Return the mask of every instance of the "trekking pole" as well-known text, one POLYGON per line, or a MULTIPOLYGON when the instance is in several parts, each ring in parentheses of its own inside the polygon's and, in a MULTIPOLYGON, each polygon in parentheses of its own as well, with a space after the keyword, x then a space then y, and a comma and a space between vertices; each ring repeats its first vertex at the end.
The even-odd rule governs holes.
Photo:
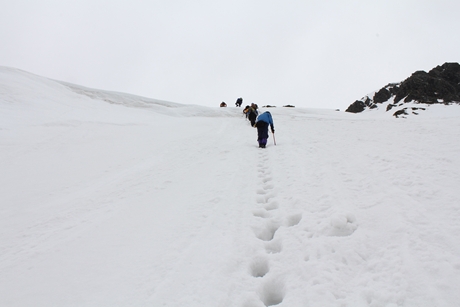
POLYGON ((272 132, 274 143, 275 147, 276 146, 276 142, 274 132, 272 132))

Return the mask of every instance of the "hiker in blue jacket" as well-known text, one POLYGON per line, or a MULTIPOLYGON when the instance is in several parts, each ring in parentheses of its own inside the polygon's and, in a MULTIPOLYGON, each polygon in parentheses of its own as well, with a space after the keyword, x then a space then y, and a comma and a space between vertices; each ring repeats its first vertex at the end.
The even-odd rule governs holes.
POLYGON ((274 125, 272 117, 270 112, 266 111, 258 116, 255 123, 255 127, 257 127, 258 134, 258 138, 257 140, 259 144, 259 148, 264 148, 266 147, 268 136, 269 138, 268 132, 268 128, 269 124, 270 126, 272 133, 274 133, 274 125))

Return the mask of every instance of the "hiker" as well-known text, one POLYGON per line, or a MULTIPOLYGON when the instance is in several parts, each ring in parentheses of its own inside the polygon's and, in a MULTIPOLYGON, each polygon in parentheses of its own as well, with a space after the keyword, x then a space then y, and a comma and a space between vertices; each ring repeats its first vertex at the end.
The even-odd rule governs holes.
POLYGON ((255 125, 256 128, 257 126, 258 138, 259 148, 265 148, 267 143, 267 140, 269 136, 268 133, 268 128, 270 124, 271 132, 274 133, 274 126, 272 117, 270 112, 266 111, 258 116, 255 125))
POLYGON ((252 103, 250 108, 249 109, 247 113, 247 117, 250 122, 251 122, 251 126, 254 127, 258 113, 257 109, 258 109, 256 104, 252 103))
POLYGON ((248 118, 248 112, 250 107, 249 106, 248 104, 243 110, 244 115, 245 113, 246 118, 248 118))
POLYGON ((227 104, 224 102, 223 101, 220 105, 220 107, 227 107, 227 104))
POLYGON ((242 107, 241 106, 243 102, 243 99, 241 97, 237 99, 235 104, 237 108, 238 107, 242 107))

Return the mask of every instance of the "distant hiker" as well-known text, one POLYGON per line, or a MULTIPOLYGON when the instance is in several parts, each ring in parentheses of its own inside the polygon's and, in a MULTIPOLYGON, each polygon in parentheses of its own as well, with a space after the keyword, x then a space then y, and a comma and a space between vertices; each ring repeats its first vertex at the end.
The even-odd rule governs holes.
POLYGON ((250 122, 251 122, 251 126, 254 127, 256 121, 257 115, 258 117, 257 105, 253 103, 252 103, 250 108, 249 109, 247 113, 247 117, 250 122))
POLYGON ((250 107, 249 106, 248 104, 243 110, 244 115, 245 113, 246 118, 248 118, 248 112, 250 107))
POLYGON ((274 125, 272 117, 270 112, 266 111, 258 116, 255 125, 256 128, 257 126, 258 138, 259 148, 264 148, 266 147, 268 136, 269 138, 268 132, 268 128, 269 124, 270 126, 272 133, 274 133, 274 125))
POLYGON ((243 102, 243 99, 241 97, 237 99, 235 104, 237 108, 238 107, 242 107, 241 106, 243 102))
POLYGON ((220 107, 227 107, 227 104, 224 102, 223 101, 220 105, 220 107))

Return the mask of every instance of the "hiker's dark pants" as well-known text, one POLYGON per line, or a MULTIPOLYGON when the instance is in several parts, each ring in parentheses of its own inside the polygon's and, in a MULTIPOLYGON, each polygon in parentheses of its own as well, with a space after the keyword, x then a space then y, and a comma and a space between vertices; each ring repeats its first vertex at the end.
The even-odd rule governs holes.
POLYGON ((257 116, 255 113, 251 112, 248 116, 249 121, 251 122, 251 126, 254 126, 257 116))
POLYGON ((268 137, 268 128, 269 124, 265 122, 261 121, 260 121, 256 124, 258 135, 258 140, 259 144, 266 145, 268 137))

